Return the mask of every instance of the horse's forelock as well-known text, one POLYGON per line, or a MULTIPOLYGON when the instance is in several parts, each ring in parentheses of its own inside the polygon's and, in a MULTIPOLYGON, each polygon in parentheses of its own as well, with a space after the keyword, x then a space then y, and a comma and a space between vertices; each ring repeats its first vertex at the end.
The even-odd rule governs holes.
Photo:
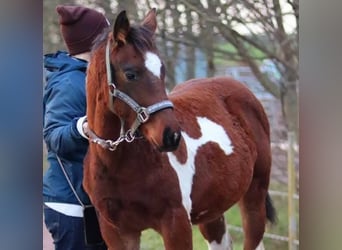
POLYGON ((132 44, 137 50, 141 55, 144 55, 146 51, 153 51, 157 48, 156 47, 154 39, 154 35, 152 31, 143 26, 132 26, 130 30, 126 39, 128 43, 132 44))
MULTIPOLYGON (((146 51, 152 51, 156 50, 156 47, 154 39, 154 35, 152 31, 151 31, 147 28, 143 26, 131 26, 131 27, 128 34, 127 35, 126 40, 128 43, 133 45, 138 52, 142 55, 144 55, 146 51)), ((108 37, 108 35, 111 30, 110 28, 106 28, 94 41, 92 51, 93 52, 96 50, 103 44, 107 41, 108 37)))

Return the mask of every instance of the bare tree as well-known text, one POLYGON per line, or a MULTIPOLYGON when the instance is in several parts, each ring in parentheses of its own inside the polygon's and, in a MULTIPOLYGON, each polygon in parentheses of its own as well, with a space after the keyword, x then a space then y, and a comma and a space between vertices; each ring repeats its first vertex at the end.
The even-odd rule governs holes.
MULTIPOLYGON (((161 53, 166 65, 167 85, 170 90, 176 82, 175 67, 180 56, 188 62, 185 73, 187 78, 192 78, 194 74, 195 56, 195 48, 199 49, 205 54, 207 63, 207 77, 215 74, 214 58, 226 58, 243 62, 248 65, 265 89, 270 93, 281 100, 284 116, 289 130, 298 133, 298 59, 298 36, 299 0, 200 0, 121 0, 117 1, 107 0, 73 0, 90 6, 102 9, 112 21, 119 10, 126 9, 130 17, 138 20, 150 8, 157 7, 159 24, 157 34, 157 38, 161 53), (281 78, 278 82, 260 70, 260 62, 265 58, 272 59, 281 74, 281 78), (217 46, 221 40, 233 45, 233 50, 228 51, 217 46), (292 31, 286 30, 287 20, 292 20, 292 31)), ((55 8, 57 4, 65 2, 67 0, 44 1, 44 52, 65 47, 60 39, 55 8)))
POLYGON ((180 14, 176 8, 176 4, 174 0, 170 0, 165 2, 165 8, 159 12, 161 12, 160 16, 160 20, 162 24, 159 29, 160 39, 158 39, 158 42, 161 46, 163 48, 161 52, 165 62, 166 70, 166 87, 170 90, 175 86, 176 82, 176 72, 175 67, 176 69, 176 63, 179 53, 179 44, 169 40, 170 39, 166 39, 168 27, 172 20, 172 26, 176 28, 172 31, 175 35, 179 33, 178 27, 182 27, 179 21, 180 14), (168 14, 171 14, 172 19, 168 18, 168 14))
POLYGON ((43 36, 44 34, 43 41, 43 52, 46 53, 55 52, 56 50, 60 50, 65 49, 65 46, 60 36, 60 34, 58 22, 58 16, 56 10, 56 6, 60 4, 64 4, 68 3, 70 4, 74 3, 74 1, 66 0, 52 0, 50 1, 43 1, 43 36))
POLYGON ((255 75, 266 90, 282 101, 283 113, 289 130, 298 134, 298 78, 298 10, 299 4, 298 0, 248 0, 214 1, 204 1, 178 0, 189 9, 199 14, 201 20, 217 30, 220 36, 233 45, 237 53, 233 56, 249 65, 255 75), (272 59, 280 72, 282 77, 278 83, 261 71, 259 66, 261 59, 272 59), (290 32, 284 28, 286 20, 292 20, 293 28, 290 32), (251 52, 256 50, 260 51, 263 56, 257 57, 251 52))

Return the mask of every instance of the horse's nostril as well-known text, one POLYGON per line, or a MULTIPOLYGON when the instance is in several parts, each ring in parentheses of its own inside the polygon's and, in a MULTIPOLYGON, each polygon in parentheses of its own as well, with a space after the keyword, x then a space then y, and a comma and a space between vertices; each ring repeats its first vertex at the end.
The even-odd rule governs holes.
POLYGON ((178 146, 181 137, 181 133, 178 131, 172 131, 168 126, 164 131, 163 144, 164 142, 163 148, 167 150, 175 150, 178 146))

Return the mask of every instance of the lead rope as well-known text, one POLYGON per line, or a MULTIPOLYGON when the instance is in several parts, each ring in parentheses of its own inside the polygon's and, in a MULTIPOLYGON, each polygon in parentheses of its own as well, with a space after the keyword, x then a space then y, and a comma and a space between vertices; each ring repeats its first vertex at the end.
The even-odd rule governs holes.
POLYGON ((72 184, 69 177, 66 172, 64 168, 64 165, 63 165, 61 160, 57 154, 56 155, 57 159, 62 170, 70 187, 76 198, 84 210, 85 206, 77 194, 77 193, 72 184))

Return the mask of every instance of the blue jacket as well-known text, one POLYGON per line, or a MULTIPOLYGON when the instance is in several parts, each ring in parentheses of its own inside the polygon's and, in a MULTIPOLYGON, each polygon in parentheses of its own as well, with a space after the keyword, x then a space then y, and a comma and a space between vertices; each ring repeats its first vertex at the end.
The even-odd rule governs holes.
POLYGON ((59 156, 70 179, 78 195, 84 204, 90 204, 89 199, 82 187, 83 171, 83 160, 88 147, 88 141, 80 135, 76 127, 77 119, 86 115, 85 74, 88 62, 71 57, 65 52, 58 51, 57 53, 45 55, 44 60, 45 78, 46 81, 44 90, 43 103, 44 118, 43 123, 43 134, 48 153, 47 157, 49 166, 43 177, 43 196, 58 202, 79 204, 66 179, 57 160, 56 154, 59 156))

